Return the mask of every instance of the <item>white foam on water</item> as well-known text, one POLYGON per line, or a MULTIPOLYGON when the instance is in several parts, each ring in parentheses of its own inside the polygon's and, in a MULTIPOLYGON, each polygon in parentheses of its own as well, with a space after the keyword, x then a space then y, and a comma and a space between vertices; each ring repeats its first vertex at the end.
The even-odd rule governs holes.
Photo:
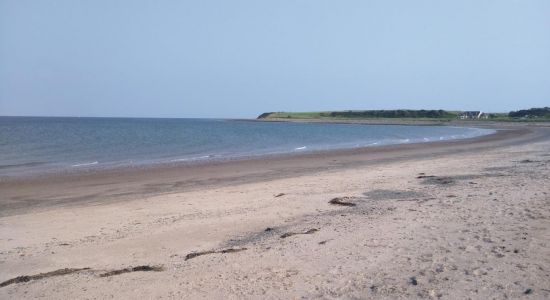
POLYGON ((96 165, 100 162, 96 161, 95 162, 91 162, 85 163, 75 164, 71 166, 73 167, 78 167, 87 166, 96 165))
POLYGON ((170 160, 170 162, 176 162, 191 161, 204 159, 214 157, 213 155, 207 155, 205 156, 194 157, 188 158, 183 158, 170 160))
POLYGON ((303 150, 307 148, 306 146, 301 146, 303 147, 298 147, 293 150, 303 150))

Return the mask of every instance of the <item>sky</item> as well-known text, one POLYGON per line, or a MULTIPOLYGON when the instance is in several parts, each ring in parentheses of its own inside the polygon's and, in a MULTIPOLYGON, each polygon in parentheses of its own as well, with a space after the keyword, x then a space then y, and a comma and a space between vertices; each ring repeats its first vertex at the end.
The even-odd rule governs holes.
POLYGON ((338 0, 216 1, 64 0, 0 0, 0 115, 253 118, 265 111, 316 111, 362 109, 437 109, 506 112, 523 108, 550 106, 550 0, 414 0, 338 0))

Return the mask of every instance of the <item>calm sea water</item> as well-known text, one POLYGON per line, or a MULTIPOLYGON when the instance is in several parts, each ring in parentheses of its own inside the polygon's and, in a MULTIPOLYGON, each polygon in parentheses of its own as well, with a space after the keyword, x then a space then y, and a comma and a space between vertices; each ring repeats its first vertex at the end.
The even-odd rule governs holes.
POLYGON ((492 133, 494 130, 441 126, 399 126, 377 125, 277 123, 213 119, 144 119, 122 118, 50 118, 28 117, 0 117, 0 177, 16 176, 54 172, 63 172, 107 168, 142 166, 154 164, 180 164, 214 160, 227 160, 266 155, 292 153, 393 144, 468 138, 492 133))

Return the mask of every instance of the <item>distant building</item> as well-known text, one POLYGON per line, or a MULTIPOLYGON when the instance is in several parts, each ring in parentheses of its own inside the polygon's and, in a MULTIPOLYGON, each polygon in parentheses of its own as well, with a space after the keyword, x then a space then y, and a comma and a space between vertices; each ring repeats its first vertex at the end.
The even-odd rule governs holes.
POLYGON ((459 119, 487 119, 488 117, 489 116, 481 111, 465 111, 461 113, 458 116, 459 119))

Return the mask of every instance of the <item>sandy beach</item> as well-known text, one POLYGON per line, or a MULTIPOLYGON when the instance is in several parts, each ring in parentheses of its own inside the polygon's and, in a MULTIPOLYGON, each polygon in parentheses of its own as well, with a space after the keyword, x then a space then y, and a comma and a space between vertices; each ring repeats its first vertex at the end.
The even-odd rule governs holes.
POLYGON ((0 299, 133 299, 180 298, 233 299, 247 298, 256 299, 392 299, 430 298, 453 299, 550 299, 550 131, 548 127, 517 125, 494 125, 501 129, 497 134, 468 140, 380 147, 182 167, 178 166, 143 170, 125 170, 0 182, 0 299))

